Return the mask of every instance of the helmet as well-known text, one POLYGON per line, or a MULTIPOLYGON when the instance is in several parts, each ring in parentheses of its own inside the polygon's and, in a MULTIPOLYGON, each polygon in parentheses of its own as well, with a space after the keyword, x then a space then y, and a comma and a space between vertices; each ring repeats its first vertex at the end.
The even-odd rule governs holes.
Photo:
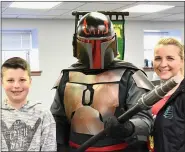
POLYGON ((86 66, 91 69, 103 69, 110 65, 110 64, 117 55, 117 44, 116 35, 113 28, 113 25, 109 18, 105 15, 101 13, 95 12, 91 12, 82 17, 79 21, 77 26, 76 37, 76 56, 79 61, 86 66))

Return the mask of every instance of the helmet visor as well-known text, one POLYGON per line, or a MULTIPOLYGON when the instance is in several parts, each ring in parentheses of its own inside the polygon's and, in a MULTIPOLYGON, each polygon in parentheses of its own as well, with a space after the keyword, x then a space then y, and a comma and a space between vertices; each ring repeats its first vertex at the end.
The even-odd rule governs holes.
POLYGON ((91 69, 103 69, 104 67, 104 58, 106 51, 108 47, 115 39, 114 35, 113 37, 111 37, 104 39, 85 39, 80 37, 80 39, 78 36, 77 41, 80 45, 81 46, 83 46, 83 50, 85 51, 86 57, 88 56, 89 65, 91 69))

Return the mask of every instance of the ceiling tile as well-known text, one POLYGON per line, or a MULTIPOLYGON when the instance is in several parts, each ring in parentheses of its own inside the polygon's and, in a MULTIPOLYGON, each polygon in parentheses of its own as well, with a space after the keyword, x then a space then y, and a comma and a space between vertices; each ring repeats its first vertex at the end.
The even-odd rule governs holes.
POLYGON ((12 14, 8 15, 2 15, 2 18, 15 18, 19 15, 15 14, 12 14))
POLYGON ((159 12, 163 14, 164 13, 168 13, 166 14, 171 13, 184 13, 184 7, 178 7, 180 6, 176 7, 164 10, 165 11, 161 11, 159 12))
POLYGON ((184 21, 184 2, 166 2, 136 1, 123 1, 117 2, 109 1, 102 1, 92 2, 94 1, 87 2, 89 1, 82 2, 72 1, 68 2, 66 1, 49 10, 41 10, 37 9, 37 10, 24 9, 12 8, 8 8, 11 2, 7 2, 2 2, 2 17, 5 18, 30 18, 57 19, 73 19, 75 18, 72 14, 73 11, 85 11, 89 12, 94 11, 121 11, 126 8, 140 4, 162 4, 175 5, 176 7, 159 12, 153 13, 147 14, 149 13, 130 13, 129 16, 125 16, 126 21, 127 20, 146 20, 150 21, 155 20, 153 21, 161 20, 180 21, 184 21))
POLYGON ((135 13, 129 12, 129 16, 126 17, 129 18, 142 16, 147 14, 145 13, 135 13))
POLYGON ((1 13, 2 13, 8 8, 1 8, 1 13))
POLYGON ((20 18, 27 19, 25 18, 34 19, 52 19, 56 16, 48 15, 41 15, 43 16, 37 15, 19 15, 18 18, 20 18))
POLYGON ((83 5, 87 3, 83 2, 62 2, 61 4, 54 8, 52 9, 74 9, 83 5))
POLYGON ((2 13, 5 14, 28 14, 26 15, 31 14, 29 15, 42 14, 44 12, 46 12, 46 10, 42 10, 38 9, 37 10, 33 9, 26 9, 12 8, 8 8, 2 13))
POLYGON ((120 5, 120 8, 117 8, 116 11, 123 11, 123 10, 131 7, 136 6, 140 4, 146 4, 148 2, 144 1, 139 2, 141 1, 137 2, 133 2, 132 4, 126 5, 120 5))
POLYGON ((4 8, 8 7, 12 2, 2 1, 1 3, 1 7, 4 8))
POLYGON ((184 2, 182 1, 164 1, 162 2, 148 2, 149 4, 153 4, 164 5, 168 5, 181 6, 183 7, 184 6, 184 2))
MULTIPOLYGON (((105 2, 107 1, 99 1, 101 2, 97 1, 98 4, 119 4, 123 6, 125 5, 129 5, 135 3, 134 1, 129 1, 131 2, 127 1, 126 2, 124 1, 116 1, 118 2, 111 1, 105 2)), ((90 2, 93 3, 95 2, 90 2)))
POLYGON ((147 14, 140 16, 139 19, 148 19, 149 20, 163 17, 166 17, 172 14, 166 14, 154 13, 150 13, 148 14, 147 12, 147 14))
POLYGON ((184 14, 172 14, 165 17, 162 17, 158 19, 153 19, 156 20, 168 21, 173 20, 173 21, 180 20, 184 20, 184 14))
POLYGON ((66 15, 56 16, 53 18, 58 19, 73 19, 74 21, 75 17, 71 15, 68 15, 64 14, 66 15))
POLYGON ((90 2, 92 3, 88 3, 82 6, 77 8, 76 10, 85 11, 110 11, 114 10, 118 8, 120 8, 120 4, 114 4, 110 3, 112 4, 106 3, 107 4, 102 3, 98 3, 90 2))
POLYGON ((37 18, 36 15, 28 15, 24 14, 26 15, 22 14, 24 15, 19 15, 18 18, 27 19, 33 19, 37 18))
POLYGON ((61 15, 65 13, 70 11, 71 10, 64 9, 62 10, 51 10, 47 12, 43 12, 43 15, 61 15))

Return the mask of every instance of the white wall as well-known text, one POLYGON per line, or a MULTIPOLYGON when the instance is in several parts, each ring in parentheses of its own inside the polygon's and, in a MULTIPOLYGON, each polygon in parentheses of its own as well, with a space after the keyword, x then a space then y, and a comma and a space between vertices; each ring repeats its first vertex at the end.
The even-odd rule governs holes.
MULTIPOLYGON (((32 100, 42 101, 45 106, 49 108, 52 102, 53 102, 54 90, 51 90, 52 87, 59 75, 61 70, 68 67, 77 60, 72 56, 72 38, 74 31, 74 20, 45 20, 23 19, 2 19, 2 28, 38 28, 38 34, 39 48, 40 70, 44 71, 40 77, 36 76, 32 78, 33 80, 32 86, 30 92, 29 98, 32 100)), ((182 39, 184 42, 184 26, 183 22, 156 22, 126 21, 125 26, 126 45, 125 54, 125 60, 133 63, 139 67, 143 67, 144 63, 143 62, 144 55, 143 38, 143 30, 150 29, 148 30, 157 29, 157 30, 164 29, 180 29, 182 32, 182 39)), ((2 95, 4 96, 4 92, 2 95)))

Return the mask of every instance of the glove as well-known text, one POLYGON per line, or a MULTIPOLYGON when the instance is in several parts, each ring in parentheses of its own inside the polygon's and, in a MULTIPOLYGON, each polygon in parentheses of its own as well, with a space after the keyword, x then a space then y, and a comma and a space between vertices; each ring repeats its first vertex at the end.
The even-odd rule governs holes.
POLYGON ((104 128, 107 129, 108 129, 106 133, 108 137, 109 136, 113 138, 118 138, 116 139, 125 138, 131 136, 134 132, 134 128, 135 128, 133 123, 130 121, 128 121, 122 124, 118 122, 117 118, 114 116, 112 116, 107 119, 106 120, 104 123, 104 128))

